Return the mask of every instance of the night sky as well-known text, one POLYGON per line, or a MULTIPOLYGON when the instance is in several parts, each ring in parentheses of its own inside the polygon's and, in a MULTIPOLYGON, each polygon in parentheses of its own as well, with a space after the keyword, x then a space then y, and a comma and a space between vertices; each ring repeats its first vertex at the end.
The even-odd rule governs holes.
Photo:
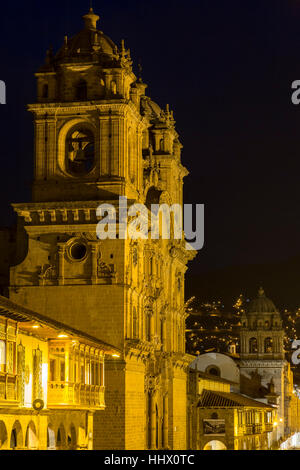
MULTIPOLYGON (((123 37, 136 65, 141 61, 143 79, 148 85, 147 94, 163 108, 168 102, 173 110, 183 146, 183 162, 190 172, 185 182, 185 203, 205 203, 205 246, 191 265, 187 279, 187 295, 196 294, 201 298, 212 297, 230 299, 241 292, 252 296, 262 282, 267 292, 279 305, 300 305, 300 145, 300 107, 291 103, 291 83, 300 77, 300 0, 186 1, 103 1, 93 0, 94 11, 101 16, 97 27, 119 44, 123 37)), ((1 56, 0 79, 7 83, 7 105, 0 105, 1 171, 0 224, 7 225, 14 221, 9 203, 29 200, 33 163, 33 128, 30 114, 26 110, 26 104, 35 101, 35 72, 44 60, 46 50, 51 43, 55 50, 62 45, 64 35, 72 36, 83 27, 81 16, 89 10, 89 1, 53 0, 49 2, 31 1, 2 3, 0 37, 1 56)))

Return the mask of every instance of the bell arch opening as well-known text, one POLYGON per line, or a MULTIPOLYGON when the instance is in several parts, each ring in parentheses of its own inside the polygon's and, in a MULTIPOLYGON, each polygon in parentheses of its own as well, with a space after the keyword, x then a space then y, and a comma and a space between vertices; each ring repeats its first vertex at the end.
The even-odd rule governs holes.
POLYGON ((70 129, 66 137, 65 160, 65 167, 68 173, 74 176, 83 176, 91 172, 95 164, 95 139, 92 131, 84 126, 79 125, 70 129))

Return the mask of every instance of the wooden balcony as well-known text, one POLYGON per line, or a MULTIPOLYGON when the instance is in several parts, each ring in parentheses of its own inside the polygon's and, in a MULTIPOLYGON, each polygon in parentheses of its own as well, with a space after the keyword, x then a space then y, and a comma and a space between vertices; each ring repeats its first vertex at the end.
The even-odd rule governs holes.
POLYGON ((10 405, 14 404, 16 405, 18 404, 17 381, 17 376, 15 375, 1 372, 0 375, 0 401, 1 405, 6 405, 4 404, 10 405))
POLYGON ((56 382, 48 382, 48 407, 53 407, 57 408, 62 407, 73 407, 85 409, 104 409, 105 407, 104 393, 105 387, 97 385, 91 385, 75 383, 54 381, 56 382))

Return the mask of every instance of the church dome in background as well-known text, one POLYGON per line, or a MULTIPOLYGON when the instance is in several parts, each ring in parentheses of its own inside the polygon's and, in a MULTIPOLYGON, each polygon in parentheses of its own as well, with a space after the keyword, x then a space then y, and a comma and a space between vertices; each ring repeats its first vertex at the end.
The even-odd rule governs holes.
POLYGON ((96 28, 97 21, 99 20, 99 16, 94 14, 93 10, 90 9, 89 13, 83 16, 85 27, 78 33, 70 39, 65 38, 65 43, 56 55, 56 60, 65 57, 79 60, 90 59, 90 56, 100 52, 103 54, 113 55, 116 50, 116 46, 113 41, 96 28))
POLYGON ((120 48, 107 36, 101 31, 97 29, 97 23, 100 17, 95 14, 91 8, 87 14, 83 16, 84 24, 84 28, 71 38, 65 36, 64 43, 54 56, 52 49, 48 50, 45 63, 38 71, 42 71, 50 70, 57 65, 61 64, 78 63, 82 64, 87 63, 97 63, 103 67, 113 68, 121 66, 130 68, 132 64, 129 48, 126 51, 123 40, 120 48))
POLYGON ((249 313, 274 313, 278 311, 273 302, 273 301, 266 297, 265 292, 264 294, 264 289, 261 287, 258 292, 258 296, 251 301, 250 302, 248 306, 247 311, 249 313))

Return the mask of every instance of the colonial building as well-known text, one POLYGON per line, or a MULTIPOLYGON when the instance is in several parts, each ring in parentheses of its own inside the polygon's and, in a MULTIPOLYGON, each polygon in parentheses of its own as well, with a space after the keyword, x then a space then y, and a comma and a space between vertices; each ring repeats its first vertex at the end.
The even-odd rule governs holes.
POLYGON ((283 341, 284 339, 284 331, 280 314, 271 300, 266 297, 262 288, 260 288, 257 297, 250 302, 246 312, 241 316, 240 351, 241 392, 256 398, 262 398, 268 393, 271 383, 275 393, 278 395, 278 415, 279 421, 277 433, 277 439, 283 438, 289 434, 290 422, 291 418, 290 413, 290 404, 293 394, 293 377, 291 372, 289 363, 286 361, 283 341))
POLYGON ((277 425, 277 408, 271 404, 263 403, 232 391, 237 384, 224 378, 191 369, 189 378, 188 401, 188 416, 189 420, 188 439, 190 449, 201 450, 266 450, 271 448, 272 442, 272 431, 277 425))
POLYGON ((185 328, 184 279, 187 263, 196 254, 186 249, 185 241, 164 238, 131 240, 121 236, 121 225, 114 239, 99 240, 96 235, 97 207, 102 203, 113 204, 119 215, 119 195, 129 203, 143 203, 149 208, 152 203, 182 204, 184 178, 188 173, 181 163, 181 144, 175 128, 173 113, 168 106, 163 110, 145 94, 147 85, 134 75, 129 49, 125 49, 124 40, 119 47, 97 27, 98 16, 91 10, 84 17, 84 28, 72 38, 65 37, 63 45, 56 54, 49 50, 44 64, 37 72, 37 102, 28 106, 34 117, 35 137, 35 158, 32 202, 12 204, 18 216, 17 238, 7 231, 2 232, 3 250, 8 254, 1 267, 4 291, 13 301, 110 343, 121 350, 120 360, 108 360, 106 364, 106 409, 94 415, 94 448, 111 449, 150 449, 161 448, 184 449, 186 445, 186 392, 188 359, 185 355, 185 328))
POLYGON ((65 325, 49 319, 0 296, 0 449, 36 449, 41 450, 70 449, 93 449, 93 418, 95 411, 105 410, 104 355, 119 356, 119 350, 99 340, 65 325))
MULTIPOLYGON (((246 311, 242 315, 240 333, 240 354, 233 353, 222 354, 213 352, 197 356, 191 364, 191 369, 201 374, 207 374, 231 382, 230 391, 243 396, 242 400, 234 398, 235 404, 247 399, 276 408, 277 412, 276 426, 271 428, 268 424, 267 439, 257 437, 263 426, 252 426, 252 433, 246 425, 246 434, 254 439, 242 439, 242 434, 234 434, 238 439, 232 440, 230 444, 231 448, 240 449, 265 448, 267 442, 268 448, 286 448, 299 446, 300 436, 300 405, 298 389, 293 385, 293 375, 289 363, 286 359, 283 343, 285 334, 280 314, 271 300, 266 297, 262 288, 260 288, 257 297, 250 302, 246 311)), ((209 393, 201 401, 200 409, 210 408, 209 403, 226 403, 229 407, 229 402, 225 396, 216 397, 209 393)), ((244 424, 259 424, 253 414, 248 416, 245 422, 241 419, 244 424), (252 422, 248 423, 249 416, 252 416, 252 422)), ((195 405, 195 393, 189 396, 189 403, 195 405)))

